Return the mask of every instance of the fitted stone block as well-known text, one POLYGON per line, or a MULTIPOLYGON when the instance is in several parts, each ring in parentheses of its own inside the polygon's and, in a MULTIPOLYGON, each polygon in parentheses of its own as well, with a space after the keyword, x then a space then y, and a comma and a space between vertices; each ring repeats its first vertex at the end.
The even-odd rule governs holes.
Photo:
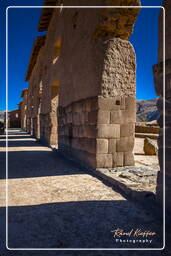
POLYGON ((67 115, 67 123, 72 123, 72 113, 70 111, 67 115))
POLYGON ((97 97, 93 97, 90 99, 91 103, 91 111, 98 110, 98 97, 96 96, 97 97))
POLYGON ((73 111, 74 113, 78 113, 82 112, 82 104, 78 102, 75 102, 73 106, 73 111))
POLYGON ((84 124, 89 124, 89 115, 88 114, 90 113, 86 112, 83 112, 82 114, 84 117, 84 124))
POLYGON ((110 111, 99 110, 98 112, 98 116, 97 123, 100 124, 109 124, 110 122, 110 111))
POLYGON ((133 166, 135 164, 134 157, 132 152, 125 152, 124 155, 124 166, 133 166))
POLYGON ((120 127, 120 136, 122 137, 126 137, 133 136, 135 131, 135 124, 133 123, 124 123, 126 124, 121 124, 120 127))
POLYGON ((121 113, 121 123, 129 123, 133 122, 134 123, 136 119, 136 117, 135 113, 133 113, 129 111, 125 110, 122 110, 121 113))
POLYGON ((134 138, 133 136, 131 137, 122 137, 119 139, 117 139, 116 144, 116 151, 119 152, 124 152, 133 151, 134 145, 134 138))
POLYGON ((116 153, 116 139, 109 139, 109 153, 113 153, 112 154, 116 153))
POLYGON ((85 138, 74 138, 73 137, 71 146, 76 149, 85 151, 91 153, 96 153, 96 141, 95 139, 85 138))
POLYGON ((129 113, 130 114, 133 116, 134 115, 136 115, 136 106, 135 108, 136 104, 136 100, 135 97, 126 97, 125 100, 125 108, 129 113))
MULTIPOLYGON (((80 118, 80 114, 78 113, 74 113, 73 116, 73 124, 76 125, 80 125, 81 123, 80 118)), ((65 125, 67 123, 65 120, 65 125)))
POLYGON ((108 153, 108 140, 106 139, 97 139, 96 142, 97 143, 96 148, 97 154, 100 153, 108 153))
POLYGON ((122 167, 124 164, 124 153, 122 152, 117 152, 113 154, 113 167, 122 167))
POLYGON ((97 154, 96 159, 97 163, 96 161, 97 168, 112 168, 112 161, 113 159, 112 154, 97 154))
POLYGON ((121 111, 119 110, 115 111, 117 110, 113 111, 111 111, 111 118, 110 123, 113 124, 120 124, 121 122, 121 111))
POLYGON ((99 109, 104 110, 109 110, 107 111, 116 110, 120 110, 120 105, 116 105, 117 101, 117 98, 115 97, 109 98, 108 96, 107 98, 99 97, 98 101, 98 105, 99 109))
MULTIPOLYGON (((67 39, 63 43, 64 54, 60 56, 62 68, 56 69, 56 72, 59 77, 61 85, 59 104, 63 107, 64 126, 70 125, 65 133, 70 143, 70 153, 74 152, 75 157, 81 158, 80 160, 88 163, 89 155, 86 153, 91 153, 90 162, 96 161, 96 167, 107 168, 112 168, 113 164, 113 155, 115 155, 115 166, 123 166, 124 153, 116 151, 116 139, 120 139, 121 133, 123 133, 123 129, 121 129, 120 124, 126 124, 122 117, 122 111, 126 111, 128 105, 128 113, 130 108, 128 100, 124 97, 135 96, 135 56, 133 48, 130 43, 118 38, 109 38, 107 36, 105 40, 94 40, 93 37, 96 27, 95 23, 99 23, 99 17, 96 12, 92 15, 91 26, 92 33, 88 30, 85 35, 85 38, 81 36, 81 26, 77 26, 73 39, 69 45, 65 43, 69 40, 68 31, 70 31, 70 25, 65 29, 63 37, 67 39), (66 113, 72 113, 72 120, 68 115, 65 119, 66 113), (67 111, 69 105, 73 106, 71 112, 67 111), (77 49, 73 55, 70 54, 73 49, 77 49), (67 72, 65 72, 65 64, 67 64, 67 72), (94 139, 96 142, 94 145, 94 139)), ((65 11, 61 14, 65 16, 65 11)), ((70 16, 67 16, 68 20, 70 20, 70 16)), ((89 23, 88 19, 85 24, 89 23)))
POLYGON ((96 138, 97 136, 97 130, 95 125, 88 125, 84 126, 84 137, 91 138, 96 138))
POLYGON ((120 138, 120 125, 118 124, 108 124, 104 125, 102 124, 97 126, 98 132, 98 137, 101 138, 120 138))
POLYGON ((121 104, 120 108, 121 110, 125 110, 125 97, 121 97, 121 104))
POLYGON ((87 100, 85 103, 85 110, 86 112, 90 112, 91 110, 91 100, 87 100))
POLYGON ((97 118, 98 112, 96 111, 92 111, 88 113, 88 120, 89 124, 96 124, 97 122, 98 116, 97 118))
POLYGON ((84 147, 83 147, 85 151, 89 152, 90 153, 96 153, 96 139, 92 138, 84 138, 83 142, 84 140, 84 147))

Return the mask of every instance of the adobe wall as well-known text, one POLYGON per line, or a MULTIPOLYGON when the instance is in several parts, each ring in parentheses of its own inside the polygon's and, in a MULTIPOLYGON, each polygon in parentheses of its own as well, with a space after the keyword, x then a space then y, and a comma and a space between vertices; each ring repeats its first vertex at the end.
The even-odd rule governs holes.
POLYGON ((50 50, 47 49, 47 45, 46 45, 42 46, 38 54, 35 65, 32 71, 29 81, 29 95, 28 110, 29 108, 28 115, 28 131, 38 139, 39 139, 44 143, 50 145, 57 145, 57 114, 56 116, 57 110, 57 94, 54 100, 54 90, 52 90, 51 81, 51 71, 50 64, 51 66, 50 57, 50 50))
POLYGON ((26 126, 27 118, 27 96, 28 90, 26 89, 25 88, 22 92, 21 96, 23 101, 21 102, 20 103, 21 120, 21 127, 25 132, 27 129, 27 124, 26 126))
POLYGON ((20 128, 21 126, 21 114, 20 109, 15 109, 17 110, 9 111, 8 114, 8 128, 20 128))
POLYGON ((37 118, 39 105, 40 104, 39 91, 40 76, 41 62, 42 49, 40 49, 39 55, 37 59, 37 61, 33 69, 29 80, 28 97, 28 112, 27 116, 28 120, 28 124, 27 131, 37 138, 39 138, 38 129, 38 122, 37 118))
MULTIPOLYGON (((59 149, 66 154, 67 153, 85 164, 94 168, 102 167, 111 167, 129 165, 134 165, 134 160, 132 152, 134 144, 135 100, 135 78, 136 62, 134 50, 132 46, 128 41, 133 29, 133 26, 139 10, 127 8, 128 9, 86 8, 69 8, 67 9, 55 9, 49 24, 45 42, 43 46, 40 50, 29 80, 28 125, 28 131, 45 142, 52 145, 53 141, 57 141, 57 135, 59 140, 59 149)), ((99 0, 92 0, 91 5, 139 5, 139 0, 99 0)), ((91 1, 69 0, 64 0, 62 4, 75 6, 80 5, 89 5, 91 1)))
MULTIPOLYGON (((76 158, 87 165, 96 168, 112 167, 130 165, 134 165, 134 160, 132 152, 134 143, 135 103, 135 76, 136 62, 134 50, 131 44, 127 41, 132 31, 133 25, 138 12, 137 10, 127 10, 96 9, 63 9, 57 22, 55 12, 51 21, 51 26, 56 28, 56 39, 60 38, 62 41, 61 53, 58 60, 55 64, 56 70, 56 76, 60 83, 58 120, 59 146, 60 150, 76 158)), ((77 5, 79 1, 64 1, 64 5, 77 5)), ((101 1, 99 4, 105 5, 107 1, 101 1)), ((131 4, 137 4, 137 1, 128 2, 131 4)), ((123 1, 123 5, 128 3, 123 1)))
POLYGON ((20 105, 21 119, 21 128, 24 130, 26 128, 24 124, 24 120, 25 114, 24 115, 25 111, 25 106, 24 102, 21 102, 20 105))

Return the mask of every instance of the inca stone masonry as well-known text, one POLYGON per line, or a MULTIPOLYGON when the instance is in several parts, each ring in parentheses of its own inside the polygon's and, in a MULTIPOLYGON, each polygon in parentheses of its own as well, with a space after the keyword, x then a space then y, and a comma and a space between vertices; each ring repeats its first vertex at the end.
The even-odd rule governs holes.
MULTIPOLYGON (((45 0, 45 6, 61 6, 57 8, 44 8, 38 26, 38 31, 47 31, 46 35, 35 39, 27 72, 26 79, 29 83, 29 87, 22 92, 23 101, 21 105, 22 128, 43 142, 51 146, 56 147, 66 155, 70 156, 91 168, 109 168, 134 165, 134 156, 133 156, 135 121, 136 59, 134 49, 128 40, 131 35, 140 8, 105 8, 105 6, 140 6, 140 0, 62 0, 45 0), (90 6, 104 6, 104 8, 62 8, 62 6, 90 6)), ((161 50, 159 50, 159 64, 154 66, 155 82, 158 94, 162 97, 162 64, 161 50)), ((161 171, 158 180, 158 199, 161 197, 161 171)), ((168 74, 170 72, 169 63, 170 59, 168 59, 168 74)), ((160 29, 162 26, 162 18, 160 17, 160 29)), ((162 42, 160 31, 158 40, 162 42)), ((169 1, 165 0, 165 3, 170 6, 169 1)), ((161 42, 158 47, 162 49, 161 42)), ((171 90, 168 84, 168 92, 171 90)), ((171 104, 169 98, 167 103, 171 104)))

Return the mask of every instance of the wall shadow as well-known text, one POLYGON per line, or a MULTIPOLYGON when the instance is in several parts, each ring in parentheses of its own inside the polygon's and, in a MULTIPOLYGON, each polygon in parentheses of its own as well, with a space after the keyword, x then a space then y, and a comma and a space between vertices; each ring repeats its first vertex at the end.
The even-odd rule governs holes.
MULTIPOLYGON (((36 151, 32 150, 34 151, 16 151, 8 152, 8 177, 9 179, 14 178, 25 178, 42 177, 47 176, 68 175, 81 174, 85 174, 85 172, 81 170, 78 166, 72 164, 74 163, 68 159, 67 159, 57 151, 53 152, 54 151, 48 151, 40 150, 36 151)), ((4 167, 4 171, 0 171, 0 179, 4 179, 5 177, 5 168, 6 162, 5 164, 6 153, 4 152, 0 152, 0 165, 4 167)))
MULTIPOLYGON (((135 207, 132 202, 117 200, 119 201, 86 201, 68 202, 54 203, 31 206, 25 206, 9 207, 8 210, 9 215, 8 224, 8 233, 9 235, 8 246, 12 248, 93 248, 158 248, 162 247, 162 228, 160 223, 148 212, 143 211, 139 208, 135 207), (152 238, 152 243, 133 243, 129 242, 123 243, 116 242, 111 231, 119 228, 128 231, 139 229, 144 231, 150 230, 157 233, 152 238)), ((121 238, 133 240, 138 239, 142 240, 142 236, 138 237, 130 236, 124 236, 121 238)), ((1 216, 4 211, 4 208, 0 208, 1 216)), ((4 229, 4 225, 1 230, 4 229)))
MULTIPOLYGON (((17 137, 17 140, 15 141, 8 141, 8 147, 42 147, 42 145, 35 141, 28 141, 30 140, 26 141, 28 140, 24 141, 20 141, 17 137)), ((4 147, 6 146, 6 142, 4 141, 0 141, 0 147, 4 147)), ((25 139, 27 139, 26 137, 25 139)), ((9 138, 10 140, 10 137, 9 138)))

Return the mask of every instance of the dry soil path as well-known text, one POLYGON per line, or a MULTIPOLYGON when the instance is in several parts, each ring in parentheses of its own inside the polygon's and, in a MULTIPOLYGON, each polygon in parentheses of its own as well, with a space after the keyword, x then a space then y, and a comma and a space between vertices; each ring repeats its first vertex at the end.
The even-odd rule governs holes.
MULTIPOLYGON (((80 169, 77 165, 61 156, 58 151, 53 152, 50 148, 41 145, 33 138, 27 134, 18 130, 13 130, 9 131, 8 166, 8 246, 11 248, 101 248, 154 247, 161 247, 161 224, 152 213, 144 209, 132 202, 127 200, 112 187, 109 186, 99 179, 84 169, 80 169), (152 243, 134 243, 130 242, 122 243, 116 242, 111 231, 118 228, 127 231, 141 229, 142 231, 149 230, 157 233, 152 239, 152 243)), ((0 136, 0 169, 4 170, 1 174, 0 184, 1 188, 0 201, 1 227, 2 232, 0 234, 2 255, 40 255, 30 251, 26 253, 22 251, 7 251, 5 248, 5 181, 5 136, 0 136)), ((49 251, 44 254, 41 251, 41 255, 82 255, 81 252, 62 252, 58 253, 49 251)), ((132 252, 128 254, 116 251, 109 255, 137 255, 137 253, 132 252)), ((105 252, 90 252, 83 255, 105 255, 105 252)), ((146 255, 162 255, 156 251, 155 254, 146 253, 146 255)), ((138 237, 130 237, 130 239, 134 239, 138 237)))

